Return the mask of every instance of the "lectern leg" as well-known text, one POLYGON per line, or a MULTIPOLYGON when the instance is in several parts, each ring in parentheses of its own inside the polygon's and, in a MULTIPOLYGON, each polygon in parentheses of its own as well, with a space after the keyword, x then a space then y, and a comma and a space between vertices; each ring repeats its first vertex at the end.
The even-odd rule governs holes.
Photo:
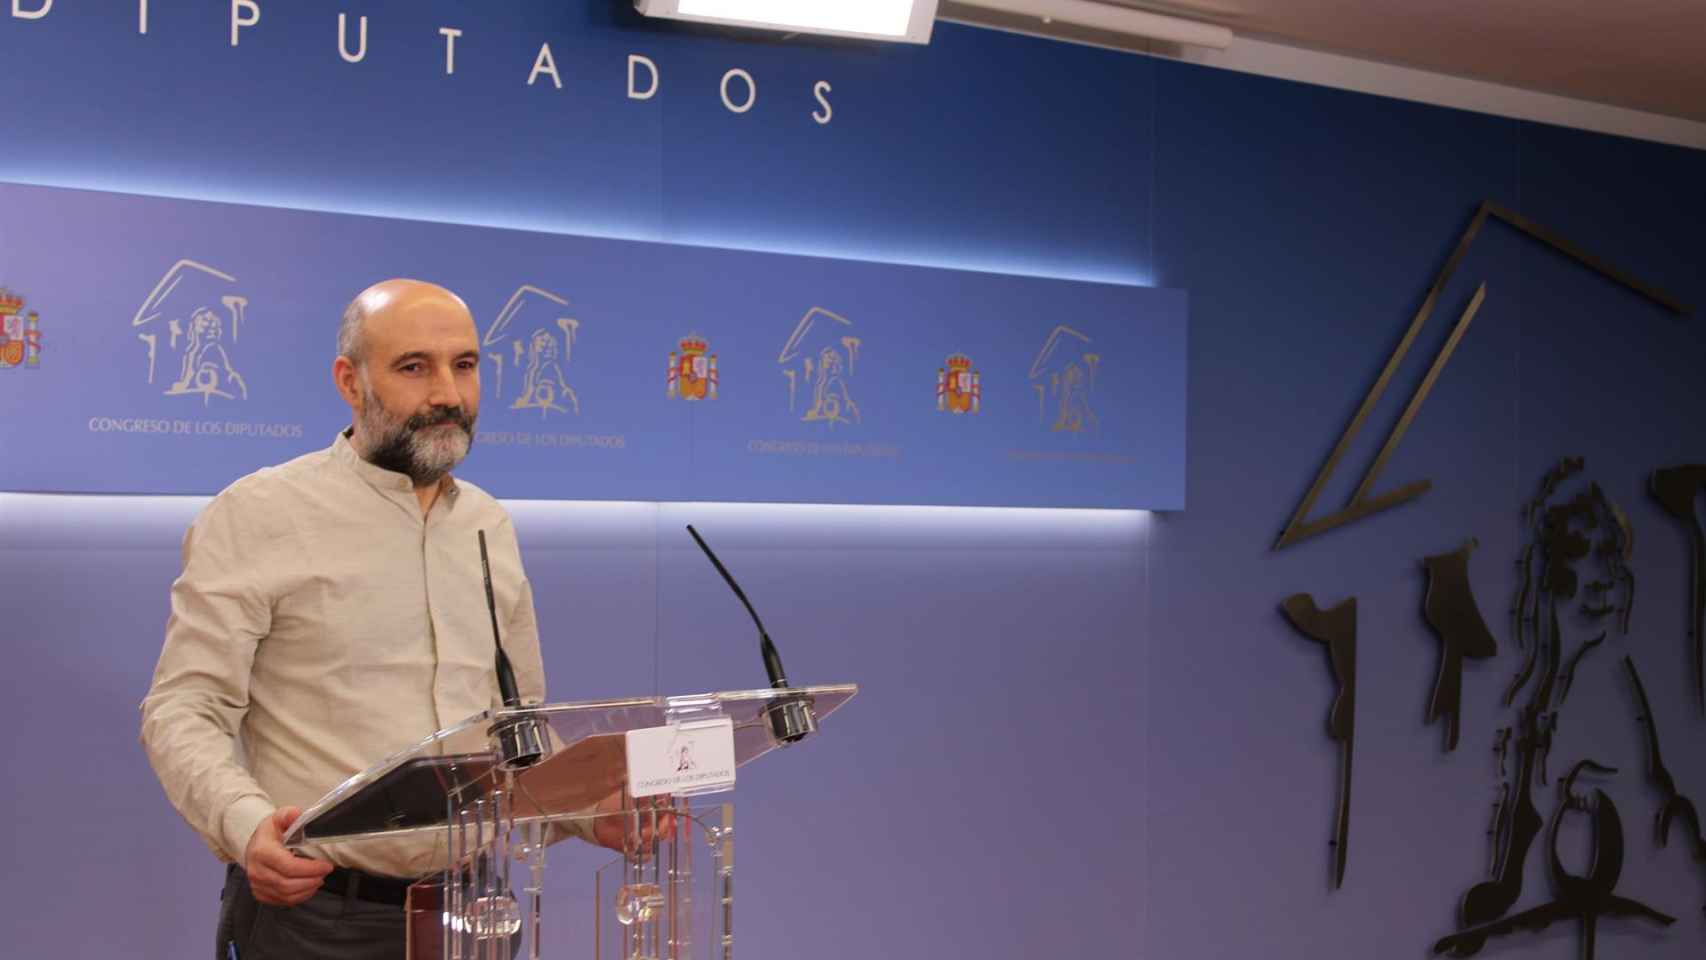
POLYGON ((449 825, 446 836, 448 866, 439 878, 412 886, 405 908, 408 934, 407 960, 509 960, 517 954, 524 923, 522 908, 515 899, 512 872, 513 842, 521 841, 528 866, 526 926, 530 960, 539 958, 539 900, 543 885, 543 825, 527 824, 516 834, 509 780, 503 786, 466 802, 453 797, 446 815, 449 825))
POLYGON ((733 813, 729 804, 695 810, 686 800, 679 799, 654 807, 626 804, 622 814, 631 852, 599 870, 595 878, 595 953, 597 960, 732 960, 733 866, 733 813))

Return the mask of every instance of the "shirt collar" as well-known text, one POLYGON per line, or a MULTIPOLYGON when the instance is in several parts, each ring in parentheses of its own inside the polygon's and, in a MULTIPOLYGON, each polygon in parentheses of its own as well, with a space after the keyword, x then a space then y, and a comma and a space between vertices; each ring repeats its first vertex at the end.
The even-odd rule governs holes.
MULTIPOLYGON (((353 428, 347 428, 336 437, 331 451, 334 458, 345 464, 365 482, 376 490, 388 494, 400 493, 413 495, 415 488, 412 480, 406 475, 380 467, 364 459, 355 451, 350 439, 353 434, 353 428)), ((451 475, 447 475, 440 480, 440 493, 448 501, 454 501, 459 494, 459 486, 451 475)))

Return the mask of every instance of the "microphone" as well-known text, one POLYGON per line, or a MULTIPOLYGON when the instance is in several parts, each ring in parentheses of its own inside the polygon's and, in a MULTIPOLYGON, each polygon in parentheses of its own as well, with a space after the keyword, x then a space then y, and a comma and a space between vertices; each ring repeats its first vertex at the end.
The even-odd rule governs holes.
POLYGON ((520 707, 520 701, 512 666, 502 646, 491 575, 485 530, 479 530, 478 534, 485 593, 489 611, 495 650, 495 664, 498 686, 505 707, 520 707))
MULTIPOLYGON (((789 685, 778 652, 751 603, 728 571, 694 527, 688 523, 686 529, 749 613, 760 634, 761 655, 770 686, 774 690, 789 690, 789 685)), ((795 695, 776 699, 766 710, 773 735, 784 746, 799 741, 816 730, 816 720, 809 699, 795 695)))
MULTIPOLYGON (((500 719, 488 732, 495 738, 501 766, 511 770, 529 767, 545 757, 545 741, 538 718, 526 715, 500 719)), ((503 648, 496 609, 485 531, 480 529, 478 535, 484 586, 494 641, 496 677, 502 702, 506 709, 521 708, 521 703, 513 668, 503 648)))

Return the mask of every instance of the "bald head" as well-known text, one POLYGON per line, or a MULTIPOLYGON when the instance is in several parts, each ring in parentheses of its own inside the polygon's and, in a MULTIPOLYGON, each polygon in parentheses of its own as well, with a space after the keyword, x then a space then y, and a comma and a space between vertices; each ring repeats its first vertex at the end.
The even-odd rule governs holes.
POLYGON ((471 313, 458 295, 443 287, 429 282, 404 278, 395 278, 374 284, 357 295, 344 310, 338 333, 338 355, 347 359, 358 368, 366 361, 367 329, 371 321, 385 322, 384 317, 398 317, 420 307, 457 311, 468 317, 469 325, 473 323, 471 313))
POLYGON ((333 361, 333 382, 352 410, 352 445, 367 460, 413 478, 418 489, 432 487, 469 451, 479 404, 479 339, 472 316, 462 299, 441 286, 416 280, 396 279, 375 284, 357 296, 345 311, 339 334, 339 356, 333 361))

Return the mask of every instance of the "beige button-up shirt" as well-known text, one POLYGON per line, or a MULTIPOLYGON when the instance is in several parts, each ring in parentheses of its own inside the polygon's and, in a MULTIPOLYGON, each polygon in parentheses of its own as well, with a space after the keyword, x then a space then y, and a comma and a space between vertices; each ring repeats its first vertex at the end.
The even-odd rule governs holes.
MULTIPOLYGON (((329 448, 244 477, 219 494, 196 519, 183 540, 183 572, 173 585, 165 641, 150 691, 142 703, 141 741, 171 803, 222 859, 241 861, 252 832, 277 806, 307 807, 345 779, 436 731, 500 703, 477 533, 485 530, 502 639, 525 703, 543 700, 544 684, 534 607, 510 519, 493 497, 469 483, 449 480, 425 517, 409 478, 365 462, 342 435, 329 448)), ((443 867, 443 845, 431 836, 331 845, 311 851, 342 865, 397 877, 418 877, 443 867)))

